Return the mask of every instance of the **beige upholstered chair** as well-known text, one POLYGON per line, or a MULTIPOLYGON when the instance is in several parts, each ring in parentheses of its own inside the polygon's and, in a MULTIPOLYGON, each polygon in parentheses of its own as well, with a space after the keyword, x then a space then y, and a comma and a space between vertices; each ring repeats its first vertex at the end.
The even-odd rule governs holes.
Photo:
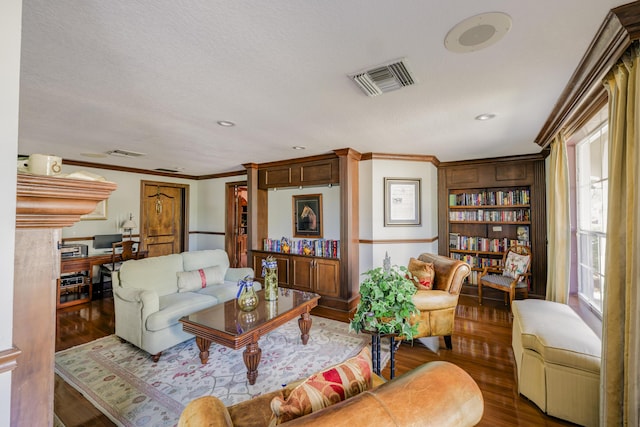
POLYGON ((524 298, 528 298, 528 277, 530 276, 531 252, 529 247, 521 245, 513 245, 504 254, 501 267, 485 267, 478 280, 478 290, 479 304, 482 305, 483 291, 483 287, 488 287, 505 292, 505 304, 507 304, 507 296, 509 305, 513 302, 517 292, 523 292, 524 298), (505 275, 505 270, 510 271, 510 275, 505 275))
POLYGON ((436 336, 443 336, 447 349, 452 349, 451 335, 454 329, 455 312, 464 279, 470 274, 470 268, 467 263, 436 254, 423 253, 417 259, 421 261, 434 264, 435 275, 432 290, 418 290, 412 298, 420 314, 411 318, 410 322, 418 325, 418 332, 413 338, 436 336))

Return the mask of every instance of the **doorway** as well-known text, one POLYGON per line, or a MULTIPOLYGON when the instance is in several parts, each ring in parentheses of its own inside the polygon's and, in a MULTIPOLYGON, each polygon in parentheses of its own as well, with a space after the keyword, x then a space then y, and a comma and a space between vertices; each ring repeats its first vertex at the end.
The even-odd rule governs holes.
POLYGON ((141 246, 148 252, 148 256, 152 257, 182 252, 188 250, 189 185, 185 184, 167 183, 141 180, 140 236, 141 246))
POLYGON ((247 267, 247 227, 248 223, 247 190, 247 184, 245 180, 242 182, 230 182, 226 184, 226 190, 225 194, 226 204, 225 249, 229 256, 231 267, 247 267))

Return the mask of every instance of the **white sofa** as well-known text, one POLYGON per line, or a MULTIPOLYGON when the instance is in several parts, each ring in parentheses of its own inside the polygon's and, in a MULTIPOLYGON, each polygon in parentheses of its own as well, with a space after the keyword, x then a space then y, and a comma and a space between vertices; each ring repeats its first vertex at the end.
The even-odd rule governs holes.
MULTIPOLYGON (((214 305, 236 298, 238 281, 248 275, 254 277, 253 268, 229 268, 228 254, 222 250, 203 250, 128 261, 123 263, 118 273, 112 278, 115 309, 115 334, 151 354, 154 361, 159 360, 162 351, 194 336, 183 331, 179 319, 184 316, 214 305), (186 272, 195 272, 199 281, 199 269, 209 272, 215 271, 216 283, 202 287, 197 283, 197 289, 184 287, 186 277, 195 278, 186 272), (180 288, 178 277, 180 272, 180 288)), ((255 282, 255 287, 259 289, 259 283, 255 282)))
POLYGON ((599 400, 601 349, 601 340, 568 305, 542 300, 514 300, 512 305, 513 319, 512 345, 516 363, 519 393, 531 400, 545 413, 584 426, 597 426, 599 422, 599 400))

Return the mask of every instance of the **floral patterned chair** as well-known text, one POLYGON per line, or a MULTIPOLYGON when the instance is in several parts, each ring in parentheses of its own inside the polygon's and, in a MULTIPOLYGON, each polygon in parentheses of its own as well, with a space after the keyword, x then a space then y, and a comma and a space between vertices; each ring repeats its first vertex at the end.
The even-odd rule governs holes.
POLYGON ((505 304, 507 304, 507 295, 509 306, 514 301, 517 292, 523 292, 524 298, 528 298, 528 290, 531 259, 532 255, 529 247, 522 245, 513 245, 504 254, 501 267, 485 267, 478 280, 478 290, 479 304, 482 305, 483 287, 488 287, 505 292, 505 304))

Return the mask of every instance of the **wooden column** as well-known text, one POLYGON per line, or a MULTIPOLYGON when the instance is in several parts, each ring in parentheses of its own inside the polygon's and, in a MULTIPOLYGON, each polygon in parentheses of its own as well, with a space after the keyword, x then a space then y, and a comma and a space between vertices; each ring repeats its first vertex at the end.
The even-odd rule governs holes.
POLYGON ((61 240, 61 228, 72 225, 80 220, 80 216, 89 213, 117 187, 115 183, 18 174, 17 181, 16 230, 14 266, 13 337, 15 347, 21 352, 17 359, 17 366, 12 374, 11 426, 49 426, 53 424, 54 362, 56 325, 55 319, 56 299, 56 284, 60 269, 60 255, 58 247, 61 240))

